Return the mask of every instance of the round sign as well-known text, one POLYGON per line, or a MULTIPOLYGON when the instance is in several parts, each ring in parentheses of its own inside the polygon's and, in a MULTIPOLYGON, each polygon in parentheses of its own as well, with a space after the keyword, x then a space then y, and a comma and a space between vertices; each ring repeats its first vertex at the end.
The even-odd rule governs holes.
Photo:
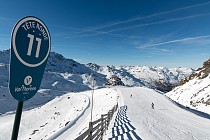
POLYGON ((46 61, 50 52, 50 35, 48 30, 44 23, 39 19, 34 17, 26 17, 22 19, 15 25, 15 26, 13 30, 12 39, 12 45, 16 56, 21 63, 29 67, 36 67, 40 65, 46 61))
POLYGON ((11 41, 11 48, 10 55, 11 53, 10 62, 10 74, 9 87, 11 95, 16 99, 20 101, 24 101, 29 99, 33 97, 37 92, 39 90, 42 79, 47 62, 48 57, 50 53, 50 41, 51 41, 49 32, 45 24, 39 19, 35 17, 25 17, 20 20, 16 24, 13 29, 11 41))

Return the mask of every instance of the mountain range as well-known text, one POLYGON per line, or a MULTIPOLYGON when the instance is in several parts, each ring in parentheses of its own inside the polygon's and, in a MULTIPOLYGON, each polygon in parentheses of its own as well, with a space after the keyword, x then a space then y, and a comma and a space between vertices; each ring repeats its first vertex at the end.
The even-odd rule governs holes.
MULTIPOLYGON (((165 92, 170 91, 173 87, 177 86, 182 79, 186 79, 186 78, 195 71, 191 68, 173 68, 159 67, 137 66, 100 66, 96 64, 92 63, 86 64, 82 64, 77 62, 72 59, 65 58, 60 54, 51 51, 47 64, 39 91, 30 101, 26 102, 25 107, 28 108, 46 103, 50 100, 54 99, 56 96, 60 96, 68 91, 75 92, 81 91, 88 90, 92 89, 92 82, 94 78, 94 88, 100 88, 105 86, 105 84, 113 75, 119 78, 125 86, 145 86, 165 92), (43 99, 42 102, 36 102, 41 97, 45 96, 46 98, 43 99)), ((0 51, 0 88, 1 103, 4 107, 1 113, 11 111, 15 109, 15 105, 6 103, 9 101, 14 100, 9 94, 8 86, 9 72, 9 63, 10 53, 9 49, 4 51, 0 51)))
POLYGON ((170 91, 171 89, 179 84, 181 80, 187 78, 194 70, 191 68, 184 68, 180 67, 176 68, 156 67, 140 66, 100 66, 96 64, 90 63, 86 65, 86 66, 95 71, 104 75, 106 75, 106 79, 114 75, 118 76, 126 86, 147 86, 151 88, 156 88, 154 89, 160 90, 164 92, 170 91))

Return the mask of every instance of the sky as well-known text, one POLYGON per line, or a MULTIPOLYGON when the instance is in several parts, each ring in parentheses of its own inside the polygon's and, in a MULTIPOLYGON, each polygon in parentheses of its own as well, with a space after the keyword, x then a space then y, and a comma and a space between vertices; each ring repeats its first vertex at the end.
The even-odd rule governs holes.
POLYGON ((52 0, 42 0, 30 1, 24 0, 14 1, 8 0, 0 3, 0 50, 10 49, 11 33, 13 28, 17 21, 26 16, 34 16, 39 18, 45 23, 49 30, 51 37, 51 51, 59 53, 66 57, 74 60, 83 64, 91 63, 95 63, 99 65, 127 65, 177 67, 186 67, 197 68, 202 66, 203 62, 209 59, 210 53, 210 0, 122 0, 64 0, 60 1, 52 0))

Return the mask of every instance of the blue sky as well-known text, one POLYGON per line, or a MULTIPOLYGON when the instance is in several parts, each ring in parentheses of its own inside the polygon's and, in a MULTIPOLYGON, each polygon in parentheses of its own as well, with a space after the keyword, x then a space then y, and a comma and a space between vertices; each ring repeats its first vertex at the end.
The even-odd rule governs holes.
POLYGON ((135 0, 73 0, 53 1, 49 0, 31 1, 16 1, 6 0, 0 6, 0 50, 9 49, 12 29, 16 22, 21 18, 27 16, 35 16, 43 20, 49 29, 52 41, 52 51, 60 53, 66 57, 71 58, 81 63, 85 64, 90 62, 102 65, 145 65, 149 66, 184 67, 188 67, 197 68, 201 66, 203 62, 210 58, 210 1, 204 0, 135 0))

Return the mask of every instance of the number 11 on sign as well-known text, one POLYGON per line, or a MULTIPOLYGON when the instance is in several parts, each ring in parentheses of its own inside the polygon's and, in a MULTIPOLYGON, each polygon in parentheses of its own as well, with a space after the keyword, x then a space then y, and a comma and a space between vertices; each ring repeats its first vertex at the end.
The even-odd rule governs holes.
MULTIPOLYGON (((29 34, 26 36, 30 38, 28 50, 27 55, 30 56, 31 56, 32 48, 34 40, 34 35, 29 34)), ((36 55, 35 55, 38 59, 39 55, 40 49, 42 39, 36 37, 36 41, 38 42, 37 46, 36 55)))

